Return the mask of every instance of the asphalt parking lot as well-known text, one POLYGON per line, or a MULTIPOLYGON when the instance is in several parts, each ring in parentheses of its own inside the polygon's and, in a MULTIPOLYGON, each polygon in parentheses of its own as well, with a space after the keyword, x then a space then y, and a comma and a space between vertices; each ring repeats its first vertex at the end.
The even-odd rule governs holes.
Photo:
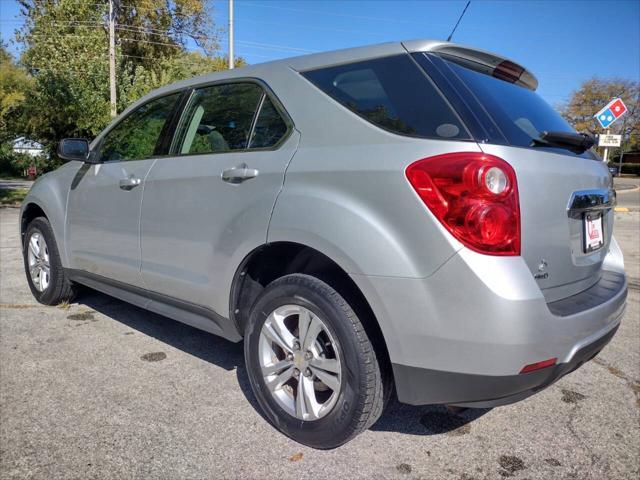
POLYGON ((455 415, 440 407, 410 407, 393 402, 376 425, 344 447, 321 452, 301 446, 280 434, 259 415, 245 375, 241 343, 236 345, 89 290, 69 306, 45 307, 34 302, 24 278, 18 238, 18 209, 0 209, 0 478, 142 478, 193 479, 248 478, 263 479, 342 478, 453 479, 638 479, 640 466, 640 388, 639 239, 640 211, 616 213, 615 234, 625 254, 630 286, 626 316, 614 341, 592 362, 525 402, 491 410, 470 410, 455 415))

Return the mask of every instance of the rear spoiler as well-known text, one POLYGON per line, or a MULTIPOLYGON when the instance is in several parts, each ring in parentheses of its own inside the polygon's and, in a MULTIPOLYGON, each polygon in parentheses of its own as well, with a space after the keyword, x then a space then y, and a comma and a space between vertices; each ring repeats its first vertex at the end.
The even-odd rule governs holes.
POLYGON ((518 64, 507 59, 485 51, 441 41, 433 41, 415 40, 401 43, 409 53, 420 52, 433 52, 447 57, 474 70, 524 87, 535 91, 538 86, 538 80, 531 72, 518 64))

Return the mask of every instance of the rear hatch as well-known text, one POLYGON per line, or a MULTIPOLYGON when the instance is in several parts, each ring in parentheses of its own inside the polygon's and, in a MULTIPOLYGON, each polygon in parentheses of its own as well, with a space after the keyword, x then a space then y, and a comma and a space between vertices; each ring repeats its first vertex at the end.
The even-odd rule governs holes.
POLYGON ((601 160, 590 150, 582 152, 544 145, 540 140, 544 131, 576 133, 571 126, 536 93, 537 79, 523 68, 512 62, 481 52, 474 59, 473 50, 464 49, 464 56, 453 52, 413 53, 413 57, 436 82, 453 104, 484 152, 500 157, 513 166, 517 176, 521 216, 521 254, 549 302, 579 293, 598 281, 611 238, 615 197, 610 174, 601 160))

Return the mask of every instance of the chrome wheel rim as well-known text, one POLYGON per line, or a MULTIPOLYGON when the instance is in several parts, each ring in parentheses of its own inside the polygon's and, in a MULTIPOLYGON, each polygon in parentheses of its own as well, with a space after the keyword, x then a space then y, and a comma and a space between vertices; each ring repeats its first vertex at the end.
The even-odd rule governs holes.
POLYGON ((262 328, 259 341, 259 360, 262 374, 265 384, 275 400, 287 413, 300 420, 311 421, 324 417, 332 410, 338 398, 341 388, 342 372, 338 346, 322 319, 306 308, 298 305, 282 305, 269 314, 262 328))
POLYGON ((46 290, 50 283, 50 263, 48 247, 42 233, 35 231, 30 237, 28 243, 28 257, 29 273, 33 284, 37 291, 42 292, 46 290))

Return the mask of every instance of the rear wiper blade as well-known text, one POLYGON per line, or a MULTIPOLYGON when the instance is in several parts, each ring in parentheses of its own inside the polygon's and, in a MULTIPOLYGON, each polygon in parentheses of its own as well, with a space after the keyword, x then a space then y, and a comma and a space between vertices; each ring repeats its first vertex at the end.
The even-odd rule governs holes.
POLYGON ((591 148, 595 143, 595 138, 592 134, 582 133, 556 132, 543 131, 540 135, 540 139, 532 139, 532 146, 546 146, 562 148, 569 150, 576 153, 582 153, 591 148))

